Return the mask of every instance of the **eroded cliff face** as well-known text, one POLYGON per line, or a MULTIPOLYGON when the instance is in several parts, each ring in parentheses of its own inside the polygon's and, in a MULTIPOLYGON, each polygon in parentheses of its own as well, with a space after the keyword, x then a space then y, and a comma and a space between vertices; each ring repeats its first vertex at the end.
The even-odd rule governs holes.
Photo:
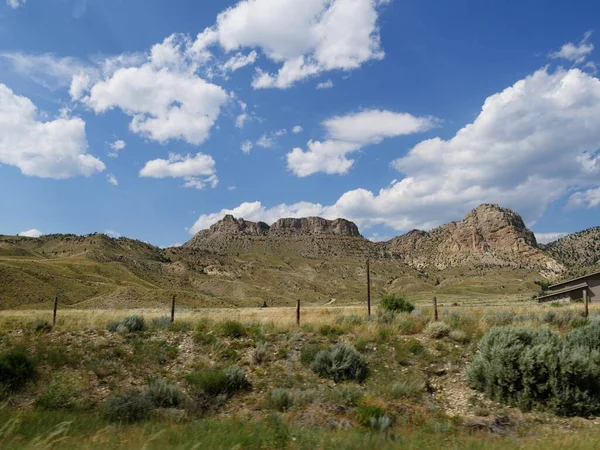
POLYGON ((384 243, 373 243, 362 237, 356 224, 345 219, 328 220, 318 217, 280 219, 270 226, 262 222, 252 222, 228 216, 192 238, 185 246, 220 253, 259 251, 266 252, 287 252, 290 256, 297 255, 308 257, 382 257, 396 259, 417 268, 429 268, 444 269, 450 267, 469 265, 511 266, 531 268, 550 278, 566 270, 563 265, 538 246, 534 234, 525 225, 520 215, 511 210, 488 204, 483 204, 473 210, 461 221, 449 223, 427 232, 415 230, 384 243))
POLYGON ((362 237, 356 224, 345 219, 330 220, 318 217, 296 218, 286 218, 280 219, 270 226, 262 222, 251 222, 228 215, 208 229, 198 233, 187 243, 185 247, 225 254, 257 251, 262 252, 275 252, 288 254, 290 257, 295 255, 314 258, 341 257, 364 257, 374 249, 384 248, 379 244, 375 244, 362 237))
POLYGON ((483 264, 504 266, 509 265, 531 267, 549 276, 563 272, 565 267, 538 247, 534 234, 525 225, 520 215, 511 210, 488 204, 483 204, 469 213, 462 221, 449 223, 427 232, 413 231, 405 235, 395 238, 388 242, 389 249, 409 265, 422 268, 431 267, 443 269, 448 267, 475 264, 483 264))

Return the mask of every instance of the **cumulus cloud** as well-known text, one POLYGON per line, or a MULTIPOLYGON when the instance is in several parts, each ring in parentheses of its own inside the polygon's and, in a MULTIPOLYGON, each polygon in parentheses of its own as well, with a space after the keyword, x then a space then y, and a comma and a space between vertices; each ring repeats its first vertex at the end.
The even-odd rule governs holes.
POLYGON ((2 52, 0 55, 0 63, 3 63, 19 74, 29 77, 33 81, 51 90, 55 90, 69 86, 74 75, 84 70, 88 65, 84 62, 76 58, 68 57, 60 57, 52 53, 34 54, 29 54, 22 52, 2 52))
POLYGON ((600 205, 600 187, 591 189, 585 191, 579 192, 574 193, 569 199, 567 206, 574 208, 592 208, 600 205))
POLYGON ((554 241, 559 239, 569 234, 570 233, 562 232, 558 232, 540 233, 536 232, 535 235, 537 242, 541 244, 547 244, 554 241))
MULTIPOLYGON (((252 219, 273 220, 276 216, 313 214, 330 218, 343 217, 353 220, 361 227, 381 224, 398 231, 420 228, 428 229, 446 221, 459 219, 469 210, 484 202, 497 203, 511 208, 522 214, 527 223, 533 223, 543 214, 550 203, 575 190, 570 203, 576 207, 597 207, 600 196, 600 80, 578 69, 550 71, 543 68, 502 91, 487 98, 478 117, 460 130, 450 139, 428 139, 418 144, 406 155, 395 160, 392 165, 404 175, 376 192, 365 189, 354 189, 343 194, 331 205, 303 203, 303 211, 297 211, 293 205, 279 205, 273 208, 265 207, 258 202, 244 204, 239 207, 200 216, 192 229, 197 230, 210 225, 227 213, 242 216, 249 213, 252 219)), ((335 121, 330 123, 330 133, 339 136, 357 136, 361 139, 379 139, 389 134, 389 128, 383 124, 373 130, 341 127, 335 121)), ((307 152, 314 156, 325 152, 318 150, 307 152)))
POLYGON ((253 145, 251 141, 247 140, 243 142, 240 148, 241 148, 242 152, 246 154, 249 154, 253 147, 253 145))
POLYGON ((292 133, 297 134, 302 132, 303 131, 303 127, 299 125, 297 125, 292 128, 292 133))
POLYGON ((333 88, 334 84, 332 80, 330 79, 326 80, 328 81, 321 82, 317 84, 316 89, 320 90, 324 89, 328 89, 333 88))
POLYGON ((114 238, 118 238, 122 236, 121 235, 119 232, 109 229, 105 229, 107 230, 104 230, 104 234, 106 234, 106 235, 114 238))
POLYGON ((264 134, 256 141, 256 145, 263 148, 269 148, 273 147, 274 143, 274 141, 273 137, 268 135, 264 134))
POLYGON ((436 125, 436 119, 429 117, 416 117, 411 114, 372 109, 346 115, 333 117, 323 122, 328 138, 325 142, 309 140, 306 151, 296 147, 287 156, 287 166, 296 176, 305 177, 320 172, 328 174, 346 174, 355 161, 348 158, 348 154, 355 152, 368 145, 380 143, 384 138, 393 137, 427 131, 436 125))
POLYGON ((570 42, 562 46, 560 50, 549 54, 549 57, 553 59, 564 59, 572 62, 575 64, 580 64, 584 62, 594 49, 594 45, 588 41, 592 33, 588 31, 580 42, 576 44, 570 42))
POLYGON ((225 62, 222 66, 222 70, 226 72, 232 72, 249 65, 253 64, 256 60, 257 56, 257 52, 253 50, 249 54, 245 55, 240 52, 233 56, 225 62))
POLYGON ((216 170, 216 164, 213 158, 209 155, 198 153, 195 155, 183 155, 171 153, 168 159, 157 159, 148 161, 139 173, 140 177, 146 177, 163 179, 164 178, 183 178, 185 182, 184 187, 188 188, 203 189, 208 185, 214 188, 218 185, 218 180, 216 170))
POLYGON ((107 181, 114 186, 118 186, 118 181, 115 175, 111 173, 107 174, 107 181))
POLYGON ((24 175, 48 178, 63 179, 81 175, 88 176, 106 169, 103 162, 89 154, 84 121, 77 117, 68 117, 68 112, 64 111, 62 116, 53 120, 44 121, 40 119, 40 114, 36 107, 28 98, 17 95, 4 84, 0 84, 0 163, 18 167, 24 175))
POLYGON ((282 65, 276 73, 270 73, 258 68, 253 83, 253 88, 288 88, 298 81, 331 70, 352 70, 358 68, 367 61, 383 59, 384 54, 381 48, 377 22, 379 13, 378 6, 386 2, 374 0, 304 0, 300 2, 295 0, 243 0, 219 14, 215 24, 198 35, 193 47, 195 54, 204 55, 210 46, 217 44, 226 52, 238 51, 244 48, 257 48, 274 63, 282 65))
POLYGON ((35 238, 39 237, 43 235, 43 233, 37 229, 34 228, 29 230, 18 233, 18 236, 29 237, 35 238))
POLYGON ((206 81, 196 74, 197 66, 186 54, 189 43, 185 37, 172 35, 163 42, 153 46, 145 62, 139 66, 121 67, 108 76, 96 82, 89 80, 90 75, 86 73, 80 74, 73 79, 70 91, 74 99, 78 99, 99 114, 114 108, 118 108, 131 117, 130 127, 131 131, 147 138, 163 143, 172 139, 181 139, 193 145, 199 145, 207 139, 223 105, 228 101, 229 96, 221 87, 206 81))
POLYGON ((109 144, 109 148, 110 147, 112 151, 108 154, 108 156, 113 158, 117 158, 121 150, 125 149, 126 145, 126 142, 122 140, 117 140, 109 144))
POLYGON ((14 9, 17 9, 25 5, 26 1, 27 0, 6 0, 6 4, 10 7, 14 9))

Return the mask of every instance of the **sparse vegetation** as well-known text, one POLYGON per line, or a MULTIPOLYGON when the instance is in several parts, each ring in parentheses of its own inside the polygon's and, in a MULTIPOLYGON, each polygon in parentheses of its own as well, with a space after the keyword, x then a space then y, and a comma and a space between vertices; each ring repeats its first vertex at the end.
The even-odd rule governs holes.
POLYGON ((472 386, 486 393, 490 398, 529 410, 533 408, 547 408, 561 415, 587 415, 600 413, 600 322, 574 330, 563 337, 545 328, 539 330, 524 328, 495 328, 489 331, 479 343, 477 356, 467 370, 468 378, 472 386))
POLYGON ((110 422, 132 423, 142 421, 148 418, 153 408, 152 401, 146 392, 139 390, 133 389, 112 396, 107 399, 103 406, 103 417, 110 422))
POLYGON ((369 373, 368 365, 363 356, 352 347, 343 343, 337 343, 329 349, 319 351, 316 355, 311 365, 312 370, 319 375, 323 377, 331 378, 336 382, 348 380, 354 380, 362 383, 367 377, 369 373))
POLYGON ((406 300, 403 296, 397 295, 384 295, 381 300, 380 307, 386 311, 411 313, 416 307, 410 302, 406 300))
POLYGON ((450 326, 444 322, 431 322, 427 324, 427 325, 424 331, 425 334, 435 339, 443 338, 448 336, 452 330, 450 326))
POLYGON ((20 389, 35 376, 35 367, 31 358, 26 355, 24 351, 17 349, 0 354, 0 397, 7 392, 14 391, 20 389))

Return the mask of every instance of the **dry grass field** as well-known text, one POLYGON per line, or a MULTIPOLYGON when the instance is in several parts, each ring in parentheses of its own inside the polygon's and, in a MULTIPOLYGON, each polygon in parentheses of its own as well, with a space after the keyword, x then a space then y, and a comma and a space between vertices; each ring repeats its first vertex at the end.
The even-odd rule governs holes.
POLYGON ((524 327, 532 330, 547 327, 562 335, 600 320, 600 305, 590 305, 590 318, 582 318, 583 304, 564 306, 536 303, 517 295, 477 298, 458 296, 439 298, 439 320, 442 324, 431 325, 433 314, 431 299, 416 299, 413 313, 386 313, 377 303, 369 320, 365 305, 302 307, 300 327, 296 325, 296 313, 293 307, 177 309, 175 324, 169 324, 169 309, 103 310, 59 309, 57 325, 51 328, 52 310, 0 310, 0 371, 3 363, 2 355, 22 352, 34 366, 32 376, 18 388, 0 391, 0 448, 149 448, 241 448, 453 448, 593 449, 600 440, 599 420, 594 417, 562 417, 540 407, 527 411, 495 401, 471 388, 465 373, 483 336, 494 327, 524 327), (339 377, 335 372, 320 371, 314 355, 345 344, 352 349, 352 360, 366 370, 339 377))

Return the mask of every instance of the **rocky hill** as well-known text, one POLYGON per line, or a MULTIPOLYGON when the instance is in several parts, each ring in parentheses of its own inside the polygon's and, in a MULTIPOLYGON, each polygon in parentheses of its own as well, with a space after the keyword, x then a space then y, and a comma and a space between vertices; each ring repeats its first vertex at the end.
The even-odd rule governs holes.
POLYGON ((415 230, 393 239, 387 243, 389 250, 400 257, 404 262, 414 267, 444 269, 450 267, 475 265, 512 266, 531 268, 549 277, 555 276, 565 271, 565 267, 550 255, 544 252, 538 245, 534 235, 525 225, 520 215, 509 209, 490 204, 483 204, 470 212, 462 221, 452 222, 426 232, 415 230))
POLYGON ((545 251, 569 268, 577 268, 596 265, 600 263, 600 227, 594 227, 582 231, 571 234, 548 244, 545 247, 545 251))
POLYGON ((64 304, 89 308, 122 307, 151 307, 168 303, 175 293, 181 306, 255 306, 264 304, 289 305, 299 299, 306 303, 322 304, 333 301, 343 304, 365 301, 365 258, 370 256, 373 298, 386 293, 401 293, 413 298, 429 298, 433 295, 477 298, 481 295, 516 294, 529 297, 540 288, 535 283, 564 276, 565 267, 593 264, 599 260, 598 229, 587 230, 544 247, 539 245, 518 214, 495 205, 481 205, 460 221, 447 224, 429 231, 415 230, 386 242, 376 243, 363 238, 355 224, 345 219, 328 220, 316 217, 281 219, 270 225, 227 216, 207 229, 199 232, 182 247, 163 249, 128 238, 115 239, 99 234, 85 236, 53 235, 34 238, 0 236, 0 308, 17 307, 37 308, 59 295, 64 304))
POLYGON ((308 258, 343 258, 347 257, 364 258, 373 253, 382 256, 385 252, 385 245, 373 243, 362 236, 354 223, 344 219, 329 220, 318 217, 298 218, 281 218, 270 226, 263 222, 252 222, 226 215, 223 219, 213 225, 209 229, 201 231, 185 244, 185 248, 202 250, 223 255, 245 253, 264 253, 297 255, 308 258))

